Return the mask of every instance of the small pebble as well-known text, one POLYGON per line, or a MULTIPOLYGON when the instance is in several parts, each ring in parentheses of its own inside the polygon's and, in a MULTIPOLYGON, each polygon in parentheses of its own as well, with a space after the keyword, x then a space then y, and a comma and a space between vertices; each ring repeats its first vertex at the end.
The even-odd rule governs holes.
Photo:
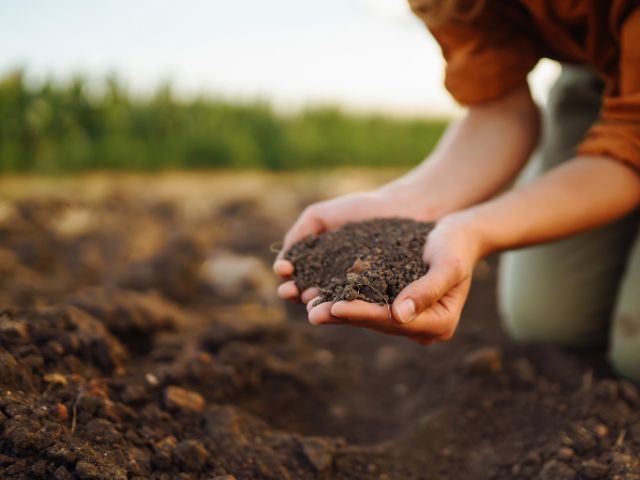
POLYGON ((334 417, 342 419, 343 418, 347 415, 347 411, 345 407, 341 405, 335 404, 337 405, 332 405, 330 408, 330 414, 334 417))
POLYGON ((608 466, 594 459, 583 461, 580 467, 580 471, 586 478, 591 479, 597 480, 605 478, 608 470, 608 466))
POLYGON ((607 426, 603 424, 599 424, 594 427, 594 432, 598 437, 603 438, 607 436, 609 432, 609 430, 607 426))
POLYGON ((74 478, 72 474, 63 466, 60 466, 54 471, 53 476, 54 480, 73 480, 74 478))
POLYGON ((55 373, 50 373, 43 376, 43 380, 48 383, 52 384, 56 384, 64 386, 68 383, 67 379, 63 374, 54 372, 55 373))
POLYGON ((557 460, 549 460, 544 465, 536 479, 537 480, 574 480, 576 477, 576 472, 573 468, 566 464, 557 460))
POLYGON ((596 440, 590 432, 584 427, 579 426, 575 428, 575 432, 571 439, 571 444, 576 451, 582 453, 590 451, 596 448, 597 444, 596 440))
POLYGON ((568 460, 574 457, 575 456, 575 452, 572 448, 568 447, 563 447, 558 450, 558 452, 557 457, 562 460, 568 460))
POLYGON ((26 325, 23 323, 8 319, 7 315, 3 315, 0 319, 0 340, 9 344, 24 344, 29 342, 30 338, 26 325))
POLYGON ((301 440, 302 450, 307 459, 317 471, 322 471, 328 468, 332 463, 335 449, 333 444, 326 440, 319 438, 308 437, 301 440))
POLYGON ((522 357, 516 359, 512 362, 511 367, 515 380, 528 385, 532 385, 536 382, 537 374, 535 368, 531 362, 527 359, 522 357))
POLYGON ((501 372, 503 368, 502 355, 501 351, 495 347, 486 347, 474 351, 470 353, 464 358, 463 362, 466 368, 470 373, 479 374, 495 374, 501 372))
POLYGON ((331 351, 324 349, 318 349, 315 353, 314 357, 316 362, 321 365, 326 366, 331 365, 334 360, 334 355, 331 351))
POLYGON ((617 452, 613 452, 611 459, 611 464, 614 468, 619 469, 637 469, 640 465, 640 460, 638 457, 623 453, 617 452))
POLYGON ((409 388, 403 383, 396 383, 393 387, 393 391, 395 395, 400 396, 405 396, 409 392, 409 388))
POLYGON ((133 403, 142 401, 147 398, 147 391, 143 385, 127 385, 123 391, 121 395, 121 400, 127 403, 133 403))
POLYGON ((190 439, 191 440, 185 440, 175 445, 173 452, 173 456, 176 460, 184 469, 192 471, 201 471, 206 465, 209 454, 203 445, 199 441, 190 439))
POLYGON ((166 407, 171 410, 178 410, 196 412, 202 412, 205 406, 205 400, 199 393, 176 386, 168 386, 164 392, 164 398, 166 407))
POLYGON ((68 418, 68 410, 65 405, 61 403, 57 403, 55 408, 57 416, 63 421, 66 421, 68 418))
POLYGON ((637 387, 631 383, 625 380, 621 380, 619 384, 620 391, 621 395, 626 401, 632 405, 636 406, 640 405, 640 393, 637 387))
POLYGON ((147 383, 151 386, 155 386, 159 385, 159 381, 157 377, 153 374, 152 373, 148 373, 145 375, 145 379, 147 383))
POLYGON ((617 399, 620 393, 618 383, 614 380, 606 379, 602 380, 596 384, 594 389, 597 396, 601 399, 607 401, 613 401, 617 399))

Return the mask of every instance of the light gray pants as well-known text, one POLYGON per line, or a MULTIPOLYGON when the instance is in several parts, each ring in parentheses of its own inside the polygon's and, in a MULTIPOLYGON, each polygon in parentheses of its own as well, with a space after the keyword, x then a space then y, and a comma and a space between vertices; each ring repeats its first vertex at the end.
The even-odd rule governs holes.
MULTIPOLYGON (((499 305, 506 328, 515 338, 529 341, 549 342, 572 347, 588 347, 609 342, 609 355, 613 366, 619 374, 640 383, 640 258, 639 213, 635 212, 614 223, 561 241, 503 254, 499 272, 499 305)), ((589 127, 597 120, 603 84, 585 67, 565 65, 558 81, 551 92, 546 113, 541 147, 521 176, 518 182, 526 183, 573 156, 575 148, 589 127)))

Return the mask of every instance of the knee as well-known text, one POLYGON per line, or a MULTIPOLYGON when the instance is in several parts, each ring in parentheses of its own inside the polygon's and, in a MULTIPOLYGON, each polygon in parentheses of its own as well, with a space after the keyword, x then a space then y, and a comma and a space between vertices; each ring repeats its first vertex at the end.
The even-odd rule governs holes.
POLYGON ((622 315, 618 314, 615 319, 614 323, 609 354, 609 360, 614 370, 617 374, 630 380, 636 383, 640 383, 640 316, 622 315))
POLYGON ((548 343, 570 347, 578 347, 591 345, 594 341, 585 335, 578 326, 589 321, 564 314, 558 306, 544 301, 534 301, 530 298, 516 297, 501 298, 500 306, 502 322, 505 329, 515 340, 540 343, 548 343))
POLYGON ((613 351, 610 355, 610 363, 615 374, 632 382, 640 386, 640 368, 638 365, 640 362, 640 356, 637 355, 630 357, 618 354, 613 351))
POLYGON ((541 276, 531 271, 523 276, 521 267, 516 269, 507 265, 502 265, 498 293, 498 304, 504 328, 513 338, 522 341, 547 343, 576 348, 592 346, 603 341, 604 327, 600 318, 596 318, 598 313, 587 304, 561 287, 564 282, 555 282, 546 275, 541 276))
POLYGON ((610 350, 609 359, 611 366, 616 374, 633 382, 640 385, 640 353, 636 351, 634 352, 624 352, 619 349, 614 349, 610 350))

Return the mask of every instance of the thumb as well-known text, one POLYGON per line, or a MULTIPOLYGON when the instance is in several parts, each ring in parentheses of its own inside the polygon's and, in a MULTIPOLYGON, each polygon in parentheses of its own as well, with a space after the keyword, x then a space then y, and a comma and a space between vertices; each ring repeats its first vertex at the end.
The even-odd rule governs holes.
POLYGON ((451 289, 462 281, 462 269, 458 260, 451 262, 436 262, 431 265, 427 273, 422 277, 406 286, 399 294, 393 303, 392 308, 393 318, 402 323, 406 323, 411 321, 421 313, 436 303, 451 289))
POLYGON ((285 254, 294 243, 310 235, 319 233, 325 230, 324 222, 321 219, 316 213, 317 207, 315 206, 310 206, 302 213, 294 224, 285 235, 282 248, 280 250, 276 258, 276 261, 284 259, 285 254))

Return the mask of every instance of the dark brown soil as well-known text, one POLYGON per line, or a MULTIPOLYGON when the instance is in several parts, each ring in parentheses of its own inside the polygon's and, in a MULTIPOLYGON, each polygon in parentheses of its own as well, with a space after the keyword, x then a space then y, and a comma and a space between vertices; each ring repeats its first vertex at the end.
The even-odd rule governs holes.
POLYGON ((151 183, 147 180, 136 189, 83 198, 59 195, 3 202, 0 214, 0 479, 150 479, 157 480, 350 479, 521 480, 640 479, 640 393, 637 387, 610 374, 602 352, 568 352, 554 347, 516 344, 502 335, 494 301, 494 260, 479 266, 458 332, 452 341, 425 348, 407 340, 340 326, 310 327, 303 306, 285 306, 272 295, 277 281, 269 274, 270 247, 293 217, 272 216, 268 201, 206 205, 207 190, 198 199, 197 208, 178 197, 169 201, 149 195, 151 183))
POLYGON ((285 256, 295 267, 294 279, 299 289, 304 290, 311 287, 318 287, 322 293, 318 301, 347 300, 362 300, 374 303, 391 303, 402 289, 425 274, 428 270, 422 258, 426 238, 433 225, 400 218, 376 219, 348 224, 336 230, 310 236, 292 246, 285 256))

